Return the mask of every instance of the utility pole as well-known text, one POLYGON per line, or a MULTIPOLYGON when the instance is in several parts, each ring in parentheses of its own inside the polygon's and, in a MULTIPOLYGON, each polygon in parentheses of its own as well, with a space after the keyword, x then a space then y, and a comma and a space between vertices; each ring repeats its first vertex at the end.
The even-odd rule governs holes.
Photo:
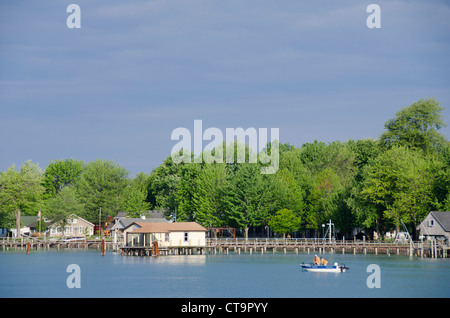
POLYGON ((101 208, 100 206, 99 219, 99 236, 101 239, 101 208))
MULTIPOLYGON (((328 224, 327 222, 328 227, 326 233, 325 233, 323 238, 324 242, 326 239, 327 233, 328 235, 328 236, 330 244, 331 244, 332 236, 332 231, 333 233, 333 239, 334 237, 334 225, 335 224, 331 223, 331 219, 330 219, 328 224)), ((325 226, 325 224, 322 224, 323 229, 325 226)))

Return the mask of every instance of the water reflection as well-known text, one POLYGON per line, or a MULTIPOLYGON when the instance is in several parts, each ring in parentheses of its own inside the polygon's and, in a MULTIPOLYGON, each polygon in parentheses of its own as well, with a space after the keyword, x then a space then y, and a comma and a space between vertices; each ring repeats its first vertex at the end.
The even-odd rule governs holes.
POLYGON ((142 256, 123 256, 118 253, 111 254, 113 263, 116 264, 157 264, 171 266, 183 266, 187 265, 192 266, 202 266, 206 265, 206 255, 173 255, 156 257, 142 256))

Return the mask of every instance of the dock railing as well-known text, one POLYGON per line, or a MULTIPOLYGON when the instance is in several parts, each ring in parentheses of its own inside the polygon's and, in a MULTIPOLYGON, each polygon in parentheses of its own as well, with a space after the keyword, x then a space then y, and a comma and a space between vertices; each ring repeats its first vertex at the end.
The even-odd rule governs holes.
MULTIPOLYGON (((406 247, 421 248, 421 247, 428 248, 436 241, 415 241, 411 242, 408 240, 403 241, 385 240, 386 241, 380 240, 375 241, 369 240, 338 240, 332 239, 332 240, 320 238, 246 238, 207 238, 206 242, 208 246, 212 247, 217 246, 230 246, 228 247, 241 246, 276 246, 291 247, 314 246, 345 247, 368 247, 366 248, 374 247, 406 247)), ((440 247, 449 247, 448 243, 437 241, 436 245, 440 247)))

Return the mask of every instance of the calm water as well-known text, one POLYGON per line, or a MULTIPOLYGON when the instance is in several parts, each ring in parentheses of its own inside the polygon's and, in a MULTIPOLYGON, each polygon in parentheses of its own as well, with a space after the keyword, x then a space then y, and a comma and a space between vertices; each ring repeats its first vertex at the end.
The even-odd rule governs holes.
POLYGON ((346 297, 450 297, 450 259, 410 259, 406 256, 345 255, 337 254, 324 256, 331 262, 345 263, 351 269, 344 273, 317 273, 303 272, 299 266, 301 262, 311 262, 313 256, 305 253, 293 254, 253 254, 205 255, 149 257, 126 257, 110 252, 102 257, 98 251, 64 250, 66 251, 32 251, 32 255, 26 255, 24 251, 10 252, 0 252, 0 297, 157 297, 186 298, 221 297, 226 298, 259 297, 263 298, 346 297), (79 264, 81 271, 81 288, 67 288, 66 281, 69 275, 66 271, 68 264, 79 264), (378 264, 381 270, 381 288, 368 288, 366 282, 370 274, 366 272, 368 264, 378 264))

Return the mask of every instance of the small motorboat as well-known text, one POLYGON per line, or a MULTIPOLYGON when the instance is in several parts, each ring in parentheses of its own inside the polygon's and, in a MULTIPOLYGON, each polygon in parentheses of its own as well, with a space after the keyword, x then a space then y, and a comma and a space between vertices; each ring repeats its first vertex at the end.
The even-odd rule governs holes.
POLYGON ((307 264, 303 263, 299 265, 303 268, 303 270, 311 272, 331 272, 340 273, 350 269, 344 264, 338 265, 338 263, 334 263, 334 265, 330 266, 325 265, 307 264))

